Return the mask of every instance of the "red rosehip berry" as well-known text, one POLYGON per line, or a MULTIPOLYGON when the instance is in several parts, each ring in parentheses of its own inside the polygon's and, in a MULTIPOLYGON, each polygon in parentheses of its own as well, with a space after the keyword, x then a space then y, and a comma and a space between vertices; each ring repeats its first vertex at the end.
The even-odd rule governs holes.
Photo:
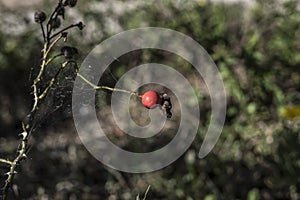
POLYGON ((142 103, 145 107, 149 109, 154 108, 155 105, 159 103, 159 98, 158 94, 154 91, 150 90, 143 94, 142 99, 142 103))

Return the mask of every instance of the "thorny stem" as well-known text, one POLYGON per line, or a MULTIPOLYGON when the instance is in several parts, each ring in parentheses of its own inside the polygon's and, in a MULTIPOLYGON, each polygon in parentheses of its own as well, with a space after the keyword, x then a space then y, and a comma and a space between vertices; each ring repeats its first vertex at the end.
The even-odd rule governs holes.
POLYGON ((56 73, 55 75, 50 81, 48 85, 39 97, 39 100, 41 100, 46 97, 46 96, 48 93, 48 92, 52 86, 53 86, 56 81, 58 76, 62 70, 63 68, 62 66, 56 73))
MULTIPOLYGON (((43 74, 44 74, 45 68, 52 60, 50 60, 55 58, 51 58, 48 60, 47 58, 50 52, 54 46, 54 45, 64 36, 60 35, 48 46, 48 42, 46 41, 44 45, 43 52, 42 62, 40 68, 40 70, 37 76, 34 81, 32 87, 33 87, 34 103, 31 112, 35 112, 40 99, 38 93, 38 87, 37 85, 40 81, 43 74)), ((53 85, 52 83, 51 87, 53 85)))
POLYGON ((40 70, 37 76, 34 81, 32 86, 33 88, 34 102, 33 106, 31 110, 31 114, 32 113, 36 111, 39 100, 38 93, 38 87, 37 85, 40 81, 45 69, 48 52, 48 43, 47 41, 44 45, 43 52, 42 62, 41 65, 40 70))
MULTIPOLYGON (((65 37, 63 33, 66 30, 79 25, 79 24, 72 25, 55 34, 51 36, 52 29, 49 25, 50 20, 54 17, 58 10, 61 5, 62 1, 60 0, 58 5, 55 10, 52 14, 48 23, 46 33, 42 24, 41 25, 42 32, 44 41, 44 44, 42 52, 43 53, 39 71, 36 77, 33 82, 32 89, 33 87, 33 104, 31 110, 28 115, 30 118, 34 115, 37 110, 41 100, 45 98, 49 91, 56 81, 61 71, 65 68, 69 61, 65 62, 56 73, 49 82, 46 88, 41 92, 40 91, 39 84, 45 72, 47 65, 51 63, 57 57, 61 56, 61 54, 51 57, 53 58, 48 58, 49 54, 55 45, 61 38, 65 37), (50 43, 51 39, 58 36, 54 41, 50 43)), ((17 172, 16 173, 16 168, 19 164, 22 159, 26 157, 26 152, 28 148, 28 142, 30 134, 32 127, 31 128, 32 118, 27 122, 22 121, 22 126, 23 132, 19 135, 23 136, 17 151, 17 156, 11 161, 4 159, 0 158, 0 163, 6 164, 10 166, 9 171, 4 175, 7 175, 3 189, 2 195, 2 199, 5 200, 7 199, 8 190, 12 183, 14 176, 17 172)))
MULTIPOLYGON (((16 173, 16 168, 19 163, 21 159, 26 158, 26 152, 28 144, 28 139, 29 137, 28 130, 30 127, 30 122, 26 123, 22 122, 23 133, 21 133, 22 137, 20 148, 17 152, 18 154, 13 161, 8 161, 4 163, 11 165, 10 166, 9 172, 6 173, 7 177, 3 188, 3 195, 2 199, 5 200, 7 197, 8 190, 12 182, 13 178, 16 173)), ((47 86, 47 91, 44 91, 43 96, 43 97, 39 96, 38 91, 38 85, 37 85, 40 81, 45 69, 46 64, 46 60, 49 52, 48 46, 48 42, 45 42, 43 50, 43 57, 39 73, 33 83, 33 88, 34 102, 31 110, 29 114, 30 115, 32 115, 37 110, 39 101, 40 100, 45 97, 47 93, 49 89, 47 86)), ((49 84, 50 85, 52 86, 55 80, 53 81, 51 80, 49 84)), ((2 158, 1 161, 3 162, 2 158)))
MULTIPOLYGON (((42 91, 39 85, 45 72, 46 67, 56 58, 63 54, 59 54, 49 58, 48 57, 50 53, 53 48, 57 43, 61 39, 66 37, 65 31, 75 27, 82 29, 83 25, 81 22, 69 26, 52 35, 52 29, 50 25, 50 20, 57 17, 58 10, 62 5, 62 0, 59 0, 58 6, 56 7, 54 11, 51 15, 49 20, 45 31, 43 26, 41 23, 42 35, 43 33, 44 44, 42 52, 42 60, 40 66, 39 72, 34 80, 32 85, 33 91, 33 104, 31 110, 27 116, 29 116, 29 121, 22 121, 22 126, 23 132, 19 135, 23 136, 17 151, 17 155, 12 161, 0 158, 0 163, 6 164, 10 166, 9 170, 10 171, 6 173, 7 177, 3 188, 2 199, 5 200, 7 199, 8 190, 12 183, 14 176, 17 172, 16 173, 16 168, 19 164, 22 159, 26 158, 26 153, 28 149, 28 143, 29 137, 33 128, 31 125, 33 117, 36 112, 41 101, 45 98, 56 81, 59 75, 64 68, 69 64, 75 62, 71 60, 64 62, 56 73, 51 79, 46 87, 42 91), (51 42, 51 40, 56 37, 56 39, 51 42)), ((106 90, 127 93, 141 98, 142 96, 136 92, 117 88, 113 88, 106 86, 98 86, 94 84, 89 81, 83 76, 78 73, 77 74, 80 78, 96 90, 106 90)), ((74 67, 77 72, 77 67, 76 62, 74 67)))
POLYGON ((109 87, 107 86, 98 86, 92 83, 88 80, 82 75, 79 73, 76 74, 85 82, 90 85, 93 89, 98 90, 106 90, 120 92, 127 93, 141 98, 143 96, 141 95, 140 95, 136 92, 123 89, 109 87))
POLYGON ((3 188, 4 192, 3 195, 3 199, 5 200, 7 197, 7 193, 13 179, 14 175, 15 174, 17 173, 15 169, 22 158, 26 158, 26 154, 28 138, 29 135, 26 130, 25 125, 23 122, 23 130, 24 132, 20 135, 22 135, 21 148, 16 152, 18 152, 18 156, 10 163, 10 168, 9 172, 6 173, 7 177, 5 184, 3 188))
MULTIPOLYGON (((28 144, 29 135, 28 131, 30 127, 30 122, 26 123, 22 121, 23 133, 21 133, 22 137, 20 148, 17 152, 18 152, 18 154, 13 161, 4 161, 2 158, 0 161, 10 165, 10 168, 8 173, 6 173, 7 177, 3 189, 3 199, 5 200, 7 197, 8 190, 12 182, 13 178, 16 173, 16 168, 20 161, 24 158, 26 158, 26 152, 28 144)), ((39 81, 40 83, 41 78, 44 73, 46 65, 46 62, 48 55, 50 47, 48 47, 48 43, 46 42, 45 42, 43 50, 43 57, 39 72, 33 83, 33 88, 34 102, 31 110, 29 114, 29 115, 33 115, 37 109, 40 101, 41 100, 47 95, 49 90, 53 85, 62 69, 61 67, 60 69, 50 81, 48 85, 44 91, 39 96, 38 85, 39 81)), ((52 44, 51 49, 53 46, 52 44)))
POLYGON ((4 163, 5 164, 11 165, 13 163, 11 161, 0 158, 0 162, 4 163))

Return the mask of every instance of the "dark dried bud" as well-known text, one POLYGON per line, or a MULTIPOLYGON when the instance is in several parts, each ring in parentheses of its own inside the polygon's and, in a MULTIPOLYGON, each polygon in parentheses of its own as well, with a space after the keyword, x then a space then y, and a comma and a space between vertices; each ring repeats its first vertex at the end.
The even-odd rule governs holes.
POLYGON ((41 11, 38 11, 34 13, 34 21, 37 23, 43 23, 46 19, 46 14, 45 13, 41 11))
POLYGON ((167 118, 171 118, 172 116, 172 111, 171 113, 172 105, 171 100, 169 96, 165 93, 161 96, 162 99, 161 104, 162 108, 166 111, 167 118))
POLYGON ((79 22, 77 25, 80 30, 81 30, 86 26, 81 22, 79 22))
POLYGON ((66 41, 67 43, 68 36, 68 32, 62 32, 61 35, 65 43, 66 41))
POLYGON ((163 108, 166 109, 168 109, 170 104, 168 101, 165 101, 163 104, 163 108))
POLYGON ((66 38, 68 36, 68 32, 62 32, 61 34, 63 38, 66 38))
POLYGON ((66 59, 72 59, 75 54, 78 54, 78 49, 74 47, 66 46, 65 46, 61 48, 61 53, 63 54, 66 59))
POLYGON ((56 29, 60 27, 61 23, 60 19, 58 18, 54 18, 50 20, 49 24, 51 28, 56 29))
POLYGON ((172 113, 171 110, 166 110, 167 118, 171 118, 172 117, 172 113))
POLYGON ((65 17, 65 9, 62 5, 61 8, 60 6, 57 12, 58 16, 62 16, 63 20, 65 17))
POLYGON ((77 0, 65 0, 64 5, 64 6, 68 6, 73 7, 77 4, 77 0))

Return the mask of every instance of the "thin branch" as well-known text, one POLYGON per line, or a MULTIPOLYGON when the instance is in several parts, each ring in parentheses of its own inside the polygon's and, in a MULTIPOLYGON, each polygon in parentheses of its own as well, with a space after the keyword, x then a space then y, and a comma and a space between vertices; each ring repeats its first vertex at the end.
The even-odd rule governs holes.
POLYGON ((55 9, 52 13, 48 21, 46 27, 47 25, 46 29, 47 27, 47 42, 50 42, 51 38, 50 37, 52 30, 52 28, 50 24, 51 20, 57 18, 58 15, 57 14, 58 11, 62 5, 62 1, 60 0, 58 3, 58 4, 55 9))
POLYGON ((45 64, 47 66, 54 60, 59 57, 63 55, 61 54, 62 53, 58 54, 48 59, 45 64))
POLYGON ((40 24, 43 36, 44 42, 46 42, 46 36, 43 24, 41 22, 40 24))
POLYGON ((48 85, 39 97, 40 101, 41 100, 48 94, 48 92, 50 89, 54 84, 57 79, 58 75, 59 75, 63 68, 64 67, 60 67, 58 71, 57 71, 55 75, 50 81, 48 85))
POLYGON ((0 158, 0 162, 10 165, 13 163, 11 161, 0 158))
POLYGON ((54 34, 50 37, 50 40, 57 36, 58 35, 72 28, 77 27, 78 27, 80 23, 76 23, 78 24, 72 24, 67 27, 66 27, 54 34))
POLYGON ((49 47, 46 52, 45 54, 46 56, 47 57, 49 53, 57 42, 64 36, 62 34, 56 38, 49 46, 49 47))
POLYGON ((107 86, 98 86, 92 83, 88 80, 82 75, 79 73, 76 74, 81 78, 81 79, 92 87, 96 90, 106 90, 120 92, 127 93, 138 97, 142 97, 142 95, 140 95, 136 92, 123 89, 109 87, 107 86))

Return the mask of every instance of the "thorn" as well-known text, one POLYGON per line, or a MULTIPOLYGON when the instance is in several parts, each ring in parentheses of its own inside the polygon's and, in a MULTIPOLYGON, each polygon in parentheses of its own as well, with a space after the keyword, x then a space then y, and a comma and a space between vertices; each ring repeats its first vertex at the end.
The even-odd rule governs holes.
POLYGON ((65 68, 69 63, 69 61, 65 61, 67 62, 62 63, 62 68, 65 68))
POLYGON ((3 175, 11 176, 9 175, 12 173, 8 172, 3 175))
MULTIPOLYGON (((11 172, 8 172, 3 175, 7 175, 10 176, 11 174, 11 172)), ((17 171, 13 171, 13 174, 17 174, 17 171)))
POLYGON ((23 132, 18 135, 22 135, 22 138, 25 139, 27 137, 28 133, 24 131, 25 132, 23 132))

